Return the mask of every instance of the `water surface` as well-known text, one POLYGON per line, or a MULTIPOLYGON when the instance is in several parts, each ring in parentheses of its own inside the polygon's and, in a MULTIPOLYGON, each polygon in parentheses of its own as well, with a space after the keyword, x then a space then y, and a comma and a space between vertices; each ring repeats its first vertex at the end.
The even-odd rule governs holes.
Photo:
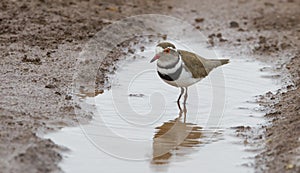
POLYGON ((112 88, 93 98, 87 98, 82 101, 95 105, 94 119, 88 124, 73 128, 64 128, 59 132, 45 136, 71 149, 71 152, 64 153, 64 160, 60 165, 66 173, 96 172, 170 172, 174 173, 179 172, 254 172, 254 168, 242 166, 243 163, 251 164, 256 153, 246 151, 248 146, 241 145, 243 139, 236 137, 232 127, 241 126, 249 126, 254 127, 264 122, 263 116, 265 112, 255 111, 259 106, 255 101, 255 96, 270 91, 276 90, 279 86, 272 79, 264 77, 274 75, 259 70, 267 65, 252 60, 238 59, 232 58, 230 63, 212 71, 209 76, 189 89, 189 95, 186 107, 182 104, 180 108, 175 104, 179 93, 179 89, 165 84, 158 76, 155 70, 155 64, 150 64, 149 61, 155 52, 150 51, 141 53, 120 63, 119 69, 111 76, 112 88))

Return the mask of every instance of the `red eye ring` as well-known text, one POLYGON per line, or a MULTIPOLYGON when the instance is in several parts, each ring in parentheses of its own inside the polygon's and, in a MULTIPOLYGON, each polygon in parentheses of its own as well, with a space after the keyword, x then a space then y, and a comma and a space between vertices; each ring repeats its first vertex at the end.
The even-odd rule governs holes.
POLYGON ((170 51, 170 49, 168 48, 164 50, 164 52, 169 53, 170 51))

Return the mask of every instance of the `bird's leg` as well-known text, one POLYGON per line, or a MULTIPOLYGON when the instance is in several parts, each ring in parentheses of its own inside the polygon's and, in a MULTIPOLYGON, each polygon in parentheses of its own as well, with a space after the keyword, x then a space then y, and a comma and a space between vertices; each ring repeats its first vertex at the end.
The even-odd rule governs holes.
POLYGON ((180 99, 183 94, 184 90, 181 86, 181 93, 178 98, 177 103, 178 107, 180 111, 179 115, 181 115, 178 117, 181 117, 182 113, 182 109, 180 105, 180 99))
POLYGON ((180 104, 178 104, 179 110, 179 117, 177 118, 181 118, 182 116, 183 111, 182 110, 180 106, 180 104))
POLYGON ((184 92, 184 88, 182 86, 181 88, 181 92, 177 100, 177 104, 180 104, 180 99, 184 92))
POLYGON ((184 110, 183 108, 184 118, 184 123, 186 123, 186 115, 187 111, 186 104, 184 104, 184 110))
POLYGON ((188 94, 188 89, 189 88, 185 87, 185 91, 184 100, 184 105, 185 105, 187 100, 188 94))

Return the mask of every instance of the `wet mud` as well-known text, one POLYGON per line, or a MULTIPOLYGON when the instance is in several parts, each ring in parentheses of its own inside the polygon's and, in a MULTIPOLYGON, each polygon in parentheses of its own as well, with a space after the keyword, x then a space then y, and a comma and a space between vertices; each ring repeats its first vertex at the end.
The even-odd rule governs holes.
MULTIPOLYGON (((45 0, 17 1, 3 0, 0 4, 0 61, 1 67, 0 84, 0 171, 5 172, 62 172, 58 165, 62 158, 61 153, 67 149, 57 145, 53 141, 42 138, 43 134, 58 130, 64 127, 78 125, 78 120, 82 123, 90 121, 93 115, 76 116, 74 110, 77 105, 72 102, 72 81, 78 55, 86 42, 104 27, 119 19, 132 15, 152 13, 170 15, 185 20, 207 36, 207 47, 213 47, 227 50, 232 56, 248 57, 271 64, 274 71, 279 72, 279 77, 287 85, 275 93, 267 93, 257 100, 271 112, 265 116, 271 124, 261 126, 259 134, 250 132, 251 136, 240 135, 244 138, 253 138, 253 143, 264 144, 264 148, 256 158, 255 168, 257 172, 300 172, 299 149, 300 124, 299 111, 299 63, 300 32, 299 27, 299 8, 300 4, 299 0, 253 1, 238 0, 225 2, 220 0, 203 2, 195 1, 184 2, 180 1, 110 1, 49 1, 45 0)), ((105 81, 106 73, 118 59, 116 55, 107 59, 108 63, 100 67, 103 76, 99 77, 99 88, 95 91, 100 93, 105 81)), ((239 127, 245 131, 251 131, 253 128, 239 127)), ((168 39, 167 34, 162 37, 168 39)))

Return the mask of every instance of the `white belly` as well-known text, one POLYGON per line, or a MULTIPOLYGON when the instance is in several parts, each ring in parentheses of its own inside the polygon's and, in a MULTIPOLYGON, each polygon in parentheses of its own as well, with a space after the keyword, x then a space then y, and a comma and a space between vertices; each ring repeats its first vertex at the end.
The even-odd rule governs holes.
POLYGON ((184 68, 183 68, 182 72, 177 80, 173 81, 163 80, 165 82, 173 86, 178 87, 187 87, 201 80, 203 78, 193 78, 191 73, 184 68))

